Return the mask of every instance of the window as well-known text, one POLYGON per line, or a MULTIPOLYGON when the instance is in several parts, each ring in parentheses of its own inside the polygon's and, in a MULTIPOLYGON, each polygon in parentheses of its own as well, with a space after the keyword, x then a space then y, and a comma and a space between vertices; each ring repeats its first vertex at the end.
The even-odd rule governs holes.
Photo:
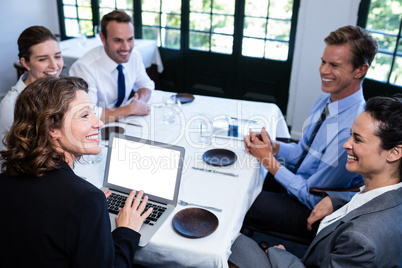
POLYGON ((367 77, 378 81, 401 87, 402 85, 402 39, 401 35, 402 23, 402 4, 401 0, 371 0, 365 28, 369 31, 378 43, 379 49, 377 54, 367 74, 367 77))
POLYGON ((159 0, 142 0, 142 39, 152 39, 156 40, 159 47, 174 49, 180 49, 181 39, 181 0, 168 0, 163 1, 159 0))
POLYGON ((63 0, 63 4, 64 24, 65 35, 71 37, 77 37, 83 34, 89 35, 93 35, 93 28, 91 0, 63 0))
POLYGON ((63 40, 68 38, 77 37, 84 35, 88 36, 92 36, 100 31, 100 19, 103 15, 108 13, 115 9, 125 10, 130 16, 133 16, 133 0, 103 0, 95 1, 95 5, 92 0, 58 0, 59 15, 60 21, 60 27, 63 40))
POLYGON ((99 0, 99 18, 101 18, 106 14, 116 9, 123 10, 129 15, 133 18, 133 1, 131 0, 99 0))
POLYGON ((243 1, 229 0, 188 0, 186 7, 188 14, 183 22, 182 11, 182 0, 58 0, 61 33, 63 39, 84 35, 92 36, 99 31, 100 17, 115 9, 125 10, 131 17, 138 15, 140 31, 136 31, 136 38, 151 39, 156 40, 159 47, 182 50, 182 38, 188 38, 188 49, 225 54, 232 54, 235 42, 240 42, 241 50, 241 55, 249 57, 271 59, 283 61, 288 60, 290 34, 293 5, 293 0, 275 0, 261 1, 247 0, 243 1), (135 5, 141 5, 141 12, 134 13, 135 5), (188 31, 183 33, 182 23, 188 24, 188 31), (242 28, 236 30, 234 26, 239 24, 242 28))
POLYGON ((295 38, 295 33, 300 0, 139 0, 57 0, 62 40, 77 36, 81 33, 89 35, 97 33, 100 17, 114 9, 123 9, 133 16, 135 38, 156 40, 164 65, 164 71, 161 77, 160 88, 167 91, 192 93, 251 100, 275 102, 285 113, 288 101, 288 93, 295 38), (76 10, 80 7, 86 7, 93 16, 82 17, 80 12, 70 16, 64 10, 68 5, 76 10), (79 28, 81 20, 90 23, 86 28, 79 28), (77 26, 73 29, 66 23, 71 19, 77 26))
POLYGON ((250 0, 246 0, 245 7, 244 23, 243 36, 242 55, 261 58, 266 58, 285 61, 288 57, 291 24, 293 1, 291 0, 286 1, 280 0, 260 1, 250 0))
POLYGON ((210 0, 208 1, 190 0, 189 25, 190 23, 189 36, 189 48, 195 50, 208 51, 225 54, 232 54, 233 48, 234 20, 235 4, 235 0, 210 0))

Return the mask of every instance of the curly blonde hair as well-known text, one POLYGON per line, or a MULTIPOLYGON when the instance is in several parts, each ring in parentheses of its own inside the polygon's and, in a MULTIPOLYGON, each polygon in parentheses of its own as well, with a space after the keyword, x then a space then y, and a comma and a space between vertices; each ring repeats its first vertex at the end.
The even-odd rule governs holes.
POLYGON ((88 85, 83 79, 76 77, 62 77, 58 78, 42 78, 38 79, 26 87, 19 95, 16 101, 14 112, 14 122, 3 141, 8 150, 0 152, 2 163, 1 170, 12 175, 21 174, 29 174, 38 177, 42 176, 45 172, 60 168, 60 163, 65 160, 63 153, 57 151, 54 147, 51 141, 50 131, 53 129, 60 129, 63 125, 63 119, 69 108, 69 106, 75 97, 77 90, 83 90, 88 93, 88 85))

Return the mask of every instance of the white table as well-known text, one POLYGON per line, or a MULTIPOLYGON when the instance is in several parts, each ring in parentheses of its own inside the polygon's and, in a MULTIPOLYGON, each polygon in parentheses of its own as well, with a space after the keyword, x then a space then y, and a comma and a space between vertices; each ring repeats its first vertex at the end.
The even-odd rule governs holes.
MULTIPOLYGON (((242 141, 230 139, 213 138, 211 146, 203 146, 198 144, 198 130, 194 125, 196 115, 201 112, 217 115, 226 115, 246 119, 257 119, 266 122, 265 127, 274 136, 288 138, 290 137, 286 124, 280 110, 275 104, 227 99, 195 95, 195 100, 191 103, 183 104, 177 114, 175 124, 162 124, 163 107, 161 109, 162 97, 172 93, 160 91, 154 91, 150 100, 151 106, 151 114, 143 117, 135 116, 128 117, 124 120, 134 123, 139 123, 143 127, 138 127, 121 123, 110 124, 123 126, 126 134, 184 146, 186 150, 182 180, 180 188, 179 199, 194 203, 221 208, 222 212, 212 212, 219 218, 219 225, 216 231, 206 237, 195 239, 186 238, 176 233, 172 226, 172 219, 175 213, 187 207, 178 205, 175 211, 151 240, 145 248, 139 248, 135 254, 135 261, 145 266, 158 267, 228 267, 227 260, 231 253, 230 248, 240 230, 244 216, 255 199, 261 191, 266 172, 255 158, 246 154, 242 141), (205 151, 212 148, 228 148, 237 154, 238 159, 233 165, 225 167, 213 167, 203 162, 202 155, 205 151), (219 170, 238 174, 239 178, 193 170, 193 166, 219 170)), ((104 157, 101 163, 93 165, 77 165, 75 169, 76 173, 84 177, 96 186, 101 188, 105 163, 104 157)), ((103 148, 103 154, 105 157, 107 148, 103 148)))
MULTIPOLYGON (((67 74, 69 69, 76 60, 82 56, 87 52, 93 48, 102 45, 102 43, 98 34, 96 37, 90 38, 75 38, 66 40, 59 42, 60 47, 64 61, 67 67, 63 72, 67 74)), ((163 66, 161 58, 156 42, 153 40, 135 39, 134 45, 134 49, 138 50, 142 57, 145 68, 149 68, 153 64, 157 65, 157 69, 160 74, 163 70, 163 66)))

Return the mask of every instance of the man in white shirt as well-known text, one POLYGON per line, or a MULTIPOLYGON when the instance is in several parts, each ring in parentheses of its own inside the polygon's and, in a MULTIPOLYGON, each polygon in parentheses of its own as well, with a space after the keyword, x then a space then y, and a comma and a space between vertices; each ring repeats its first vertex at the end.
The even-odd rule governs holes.
POLYGON ((147 104, 152 91, 155 87, 154 83, 147 74, 140 54, 134 50, 134 31, 131 17, 122 11, 115 10, 103 16, 101 23, 101 31, 100 36, 103 46, 97 47, 88 52, 71 66, 69 74, 83 78, 88 84, 90 98, 100 109, 97 111, 101 120, 106 123, 112 121, 116 121, 120 118, 130 115, 146 115, 150 113, 150 108, 147 104), (131 99, 132 91, 135 93, 131 99))

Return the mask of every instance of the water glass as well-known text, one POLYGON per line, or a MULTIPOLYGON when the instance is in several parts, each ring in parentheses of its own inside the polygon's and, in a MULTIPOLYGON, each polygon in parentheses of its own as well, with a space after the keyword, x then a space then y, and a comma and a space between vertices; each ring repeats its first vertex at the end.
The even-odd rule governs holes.
POLYGON ((94 34, 96 37, 99 36, 99 35, 101 31, 101 26, 99 25, 95 25, 94 28, 94 34))
POLYGON ((164 102, 163 111, 163 122, 166 124, 173 124, 175 121, 175 117, 178 109, 181 107, 181 103, 179 99, 175 97, 177 96, 175 95, 171 95, 166 97, 165 97, 163 101, 164 102))
POLYGON ((210 145, 211 143, 211 138, 213 130, 213 122, 212 118, 206 115, 200 115, 199 120, 198 118, 199 130, 200 137, 199 139, 199 143, 202 145, 210 145))
POLYGON ((101 162, 103 157, 103 155, 102 151, 98 154, 84 155, 83 158, 86 163, 91 164, 96 164, 101 162))
POLYGON ((85 46, 87 42, 87 38, 85 34, 81 33, 78 38, 78 45, 81 47, 85 47, 85 46))

